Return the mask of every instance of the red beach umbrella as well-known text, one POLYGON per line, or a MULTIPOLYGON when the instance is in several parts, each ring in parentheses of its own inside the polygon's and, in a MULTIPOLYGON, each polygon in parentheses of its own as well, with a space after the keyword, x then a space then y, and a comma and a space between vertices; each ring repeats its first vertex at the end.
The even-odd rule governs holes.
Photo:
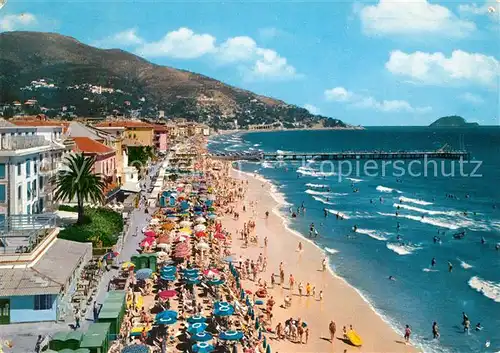
POLYGON ((196 231, 195 236, 199 238, 204 237, 208 236, 207 235, 205 232, 201 231, 198 232, 197 233, 196 231))
POLYGON ((158 293, 158 294, 161 299, 165 299, 174 298, 176 295, 177 297, 177 292, 174 290, 165 290, 158 293))
POLYGON ((143 234, 147 237, 154 237, 152 238, 156 237, 156 233, 154 231, 150 230, 147 231, 143 234))
POLYGON ((204 270, 203 273, 205 276, 215 276, 220 274, 219 270, 212 268, 210 269, 204 270))
POLYGON ((225 240, 226 236, 225 238, 225 235, 219 232, 215 234, 214 237, 215 238, 219 240, 225 240))

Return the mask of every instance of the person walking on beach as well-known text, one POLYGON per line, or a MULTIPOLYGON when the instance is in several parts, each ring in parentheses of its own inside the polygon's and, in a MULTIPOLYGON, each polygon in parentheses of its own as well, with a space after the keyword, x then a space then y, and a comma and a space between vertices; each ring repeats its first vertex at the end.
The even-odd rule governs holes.
POLYGON ((319 293, 319 301, 322 301, 323 299, 323 293, 322 289, 319 293))
POLYGON ((78 330, 76 329, 80 328, 80 324, 81 316, 79 310, 77 309, 75 313, 75 321, 74 330, 78 330))
POLYGON ((433 337, 434 339, 438 339, 440 335, 439 332, 439 330, 437 322, 434 321, 432 327, 432 331, 433 337))
POLYGON ((302 282, 300 282, 298 288, 299 296, 302 296, 303 289, 303 285, 302 282))
POLYGON ((334 321, 332 320, 329 325, 330 340, 333 345, 335 337, 336 329, 336 325, 334 321))
POLYGON ((299 241, 298 246, 298 250, 296 251, 301 252, 303 248, 302 242, 299 241))
POLYGON ((327 260, 326 257, 325 257, 322 262, 322 270, 323 272, 326 271, 327 260))
POLYGON ((409 325, 406 325, 405 328, 404 336, 405 344, 409 344, 409 342, 411 334, 411 330, 409 325))
POLYGON ((290 274, 289 279, 289 289, 292 290, 293 290, 294 284, 294 278, 292 274, 290 274))
POLYGON ((273 272, 271 275, 271 288, 274 288, 275 283, 274 274, 273 272))

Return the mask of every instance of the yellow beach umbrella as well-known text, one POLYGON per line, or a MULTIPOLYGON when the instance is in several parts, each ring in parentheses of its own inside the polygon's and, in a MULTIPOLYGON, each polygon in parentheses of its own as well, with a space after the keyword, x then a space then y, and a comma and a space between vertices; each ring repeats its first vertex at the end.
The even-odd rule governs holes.
POLYGON ((135 267, 135 264, 131 262, 124 262, 121 267, 124 270, 131 268, 131 267, 135 267))
POLYGON ((182 233, 190 235, 192 234, 192 230, 190 228, 184 227, 185 228, 181 228, 179 231, 179 233, 182 233))

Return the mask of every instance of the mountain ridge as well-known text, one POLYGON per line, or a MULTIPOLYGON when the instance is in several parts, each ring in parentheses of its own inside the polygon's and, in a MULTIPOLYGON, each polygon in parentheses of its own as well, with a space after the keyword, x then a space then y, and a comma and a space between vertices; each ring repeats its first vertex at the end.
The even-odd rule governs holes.
POLYGON ((55 110, 58 104, 74 105, 77 112, 95 115, 124 110, 126 115, 132 111, 139 111, 141 116, 150 116, 162 109, 168 117, 182 117, 188 120, 199 121, 220 128, 229 128, 236 119, 240 127, 251 125, 280 122, 286 127, 311 127, 316 126, 347 127, 342 121, 312 114, 305 109, 274 98, 260 95, 250 91, 229 85, 204 75, 152 63, 136 55, 120 49, 99 49, 83 43, 72 37, 51 33, 19 31, 0 33, 0 103, 34 98, 42 105, 55 110), (126 97, 122 97, 84 92, 75 92, 84 84, 115 88, 125 93, 126 97), (31 82, 42 78, 51 80, 55 88, 49 92, 29 86, 31 82), (130 106, 126 108, 122 107, 124 102, 128 102, 130 106))

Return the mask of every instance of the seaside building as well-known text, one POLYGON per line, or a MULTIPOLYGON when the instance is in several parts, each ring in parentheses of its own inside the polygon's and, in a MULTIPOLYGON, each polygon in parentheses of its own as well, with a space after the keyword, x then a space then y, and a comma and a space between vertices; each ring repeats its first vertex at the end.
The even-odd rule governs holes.
POLYGON ((124 138, 135 141, 138 145, 143 146, 154 146, 154 139, 155 135, 154 130, 154 125, 140 121, 126 120, 116 120, 114 121, 107 121, 96 124, 95 127, 99 129, 99 130, 108 131, 112 133, 117 131, 117 127, 118 128, 124 129, 124 138))
POLYGON ((41 213, 51 208, 53 201, 53 186, 49 176, 54 174, 60 166, 62 158, 66 151, 66 147, 62 142, 61 138, 62 128, 58 127, 45 127, 41 128, 16 126, 12 125, 0 127, 0 222, 10 216, 17 215, 27 215, 41 213))
POLYGON ((154 140, 154 145, 157 151, 160 152, 166 152, 168 149, 168 142, 167 144, 169 131, 164 125, 154 125, 154 131, 155 135, 154 140))
POLYGON ((82 269, 92 257, 92 243, 78 243, 57 238, 56 216, 52 214, 41 214, 39 215, 16 215, 7 217, 0 225, 0 325, 28 322, 55 321, 71 313, 70 298, 82 269))
POLYGON ((115 193, 119 191, 119 185, 117 184, 116 173, 116 150, 88 137, 74 137, 72 138, 75 143, 75 147, 74 151, 78 153, 82 153, 86 156, 90 156, 95 157, 94 173, 100 173, 102 176, 106 185, 105 192, 106 199, 110 199, 115 193))

